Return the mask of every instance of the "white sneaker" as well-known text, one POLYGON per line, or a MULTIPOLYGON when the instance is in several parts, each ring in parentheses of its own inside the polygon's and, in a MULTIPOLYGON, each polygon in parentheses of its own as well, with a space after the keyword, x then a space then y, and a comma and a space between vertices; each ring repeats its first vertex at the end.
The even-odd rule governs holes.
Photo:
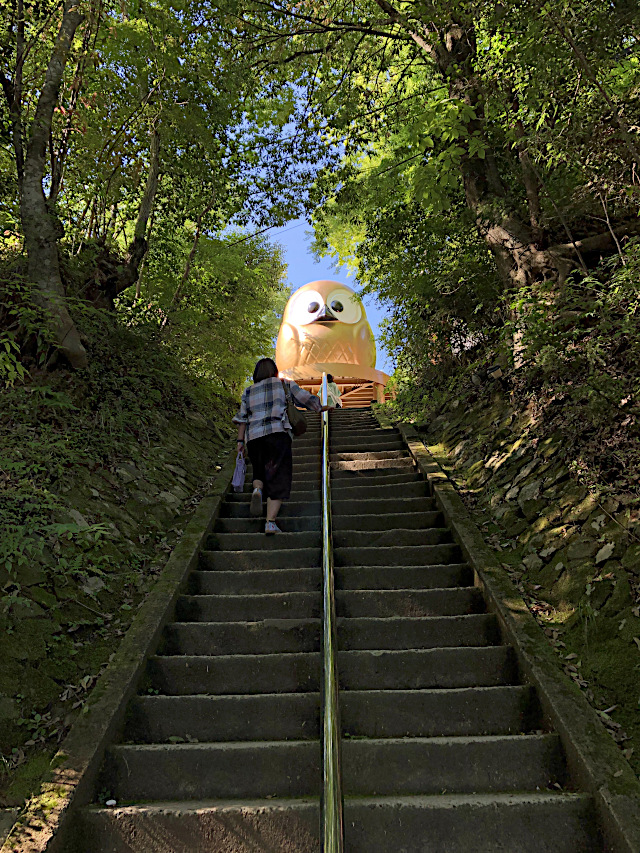
POLYGON ((277 525, 275 521, 267 521, 265 525, 265 535, 272 535, 276 533, 280 533, 282 532, 277 525))
POLYGON ((262 513, 262 490, 258 488, 255 488, 252 494, 250 504, 250 514, 254 516, 260 516, 262 513))

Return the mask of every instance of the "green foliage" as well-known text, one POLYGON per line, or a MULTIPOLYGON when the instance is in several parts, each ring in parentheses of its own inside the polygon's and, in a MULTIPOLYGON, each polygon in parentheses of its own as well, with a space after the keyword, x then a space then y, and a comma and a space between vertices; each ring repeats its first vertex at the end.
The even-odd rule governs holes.
POLYGON ((285 269, 279 248, 260 237, 244 239, 236 231, 222 237, 200 236, 187 281, 175 274, 184 267, 187 255, 193 244, 193 230, 186 227, 176 233, 160 234, 152 247, 147 268, 141 285, 142 295, 137 301, 127 294, 118 305, 127 323, 138 328, 145 325, 156 330, 159 339, 181 362, 187 372, 199 381, 206 380, 216 390, 237 393, 244 384, 256 360, 272 351, 280 316, 289 294, 283 283, 285 269))

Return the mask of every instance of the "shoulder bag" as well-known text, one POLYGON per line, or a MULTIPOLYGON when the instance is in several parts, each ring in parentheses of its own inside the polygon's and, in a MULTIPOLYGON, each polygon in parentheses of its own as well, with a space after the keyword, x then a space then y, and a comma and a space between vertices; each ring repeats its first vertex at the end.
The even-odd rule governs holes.
POLYGON ((286 409, 287 417, 291 426, 292 431, 295 436, 299 436, 305 433, 307 429, 307 423, 305 415, 297 409, 293 401, 289 387, 285 381, 281 379, 286 399, 286 409))

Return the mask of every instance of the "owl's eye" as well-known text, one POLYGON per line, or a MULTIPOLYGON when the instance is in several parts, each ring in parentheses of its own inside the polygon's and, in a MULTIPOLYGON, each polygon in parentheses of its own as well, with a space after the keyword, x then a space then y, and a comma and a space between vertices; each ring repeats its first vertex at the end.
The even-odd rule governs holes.
POLYGON ((291 298, 286 310, 286 319, 294 325, 303 326, 313 322, 316 318, 322 307, 324 302, 321 296, 317 291, 311 290, 295 293, 291 298))
POLYGON ((339 322, 349 324, 355 324, 363 317, 363 311, 360 300, 355 294, 343 287, 333 289, 329 295, 326 303, 335 315, 339 322))

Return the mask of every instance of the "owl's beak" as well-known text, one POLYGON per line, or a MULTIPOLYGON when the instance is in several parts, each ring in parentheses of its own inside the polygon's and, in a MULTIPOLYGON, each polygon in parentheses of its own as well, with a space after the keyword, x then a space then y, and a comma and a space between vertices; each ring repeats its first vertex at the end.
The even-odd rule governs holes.
POLYGON ((330 308, 324 303, 322 310, 315 320, 314 322, 336 322, 338 318, 334 315, 330 308))

